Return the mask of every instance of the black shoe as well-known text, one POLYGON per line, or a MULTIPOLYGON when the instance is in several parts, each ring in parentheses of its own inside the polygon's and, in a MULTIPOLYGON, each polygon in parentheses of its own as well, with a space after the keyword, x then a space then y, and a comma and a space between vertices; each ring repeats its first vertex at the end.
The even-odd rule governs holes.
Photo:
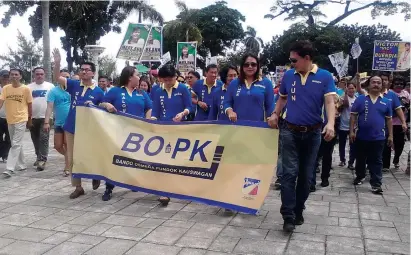
POLYGON ((110 189, 106 189, 102 197, 102 200, 105 201, 109 201, 112 197, 112 190, 110 189))
POLYGON ((328 187, 329 186, 329 182, 328 179, 324 179, 324 181, 323 179, 320 185, 323 187, 328 187))
POLYGON ((309 192, 315 192, 316 190, 316 186, 314 185, 310 185, 309 190, 309 192))
POLYGON ((93 190, 97 190, 99 188, 101 181, 99 180, 94 180, 93 178, 92 182, 92 186, 93 190))
POLYGON ((345 161, 341 161, 339 164, 340 167, 342 167, 346 165, 346 162, 345 161))
POLYGON ((283 226, 283 230, 288 233, 290 233, 294 231, 295 230, 295 226, 294 221, 285 220, 283 226))
POLYGON ((355 168, 352 163, 349 163, 348 165, 348 169, 353 170, 355 170, 355 168))
POLYGON ((300 214, 296 214, 296 217, 294 223, 296 225, 302 225, 304 222, 304 218, 302 214, 302 213, 300 214))
POLYGON ((383 191, 381 187, 379 186, 372 186, 371 191, 371 192, 375 194, 379 194, 383 193, 383 191))
POLYGON ((353 184, 355 185, 359 185, 363 184, 363 180, 365 179, 358 178, 358 177, 354 179, 353 184))
POLYGON ((274 189, 276 190, 280 190, 281 188, 281 186, 280 179, 277 179, 274 184, 274 189))
POLYGON ((399 169, 400 166, 399 163, 394 163, 394 167, 397 169, 399 169))

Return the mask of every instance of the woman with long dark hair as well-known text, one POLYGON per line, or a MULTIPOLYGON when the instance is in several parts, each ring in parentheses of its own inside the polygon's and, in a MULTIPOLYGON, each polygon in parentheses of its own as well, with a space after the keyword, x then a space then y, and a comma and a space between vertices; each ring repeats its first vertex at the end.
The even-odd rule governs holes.
POLYGON ((242 59, 239 78, 233 80, 228 87, 226 95, 223 104, 224 111, 231 121, 243 120, 260 121, 265 121, 271 115, 274 110, 274 91, 272 82, 269 79, 260 77, 260 63, 258 57, 252 54, 246 54, 242 59))
MULTIPOLYGON (((126 113, 137 117, 151 119, 152 103, 150 98, 144 90, 138 89, 140 79, 138 75, 138 71, 133 66, 128 66, 123 69, 121 73, 119 86, 111 88, 104 97, 100 106, 105 108, 108 111, 113 113, 118 112, 126 113)), ((103 202, 111 199, 114 186, 113 184, 106 182, 106 189, 102 197, 103 202)))

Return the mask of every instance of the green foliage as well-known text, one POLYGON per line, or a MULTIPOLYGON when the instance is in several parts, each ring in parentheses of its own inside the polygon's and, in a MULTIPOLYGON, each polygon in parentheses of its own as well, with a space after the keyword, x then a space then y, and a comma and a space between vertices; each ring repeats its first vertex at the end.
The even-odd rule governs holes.
MULTIPOLYGON (((289 48, 295 41, 302 40, 307 40, 311 41, 316 49, 316 55, 313 61, 329 71, 334 71, 327 55, 341 51, 347 54, 349 53, 352 45, 357 37, 359 37, 359 41, 362 49, 362 53, 359 59, 360 72, 371 72, 373 56, 374 40, 386 40, 397 41, 401 39, 399 34, 380 24, 371 26, 347 25, 323 28, 317 27, 309 27, 299 24, 293 26, 288 30, 283 33, 283 35, 274 37, 272 41, 266 46, 263 52, 262 61, 263 65, 267 65, 270 70, 275 70, 275 66, 280 65, 284 65, 289 63, 289 48)), ((356 60, 350 59, 349 72, 352 76, 356 71, 356 60)))
POLYGON ((306 0, 299 1, 291 0, 277 0, 274 6, 270 8, 271 13, 264 16, 265 18, 274 19, 285 14, 286 16, 285 20, 289 20, 293 21, 299 19, 304 19, 309 26, 324 25, 328 27, 334 26, 354 13, 362 11, 367 9, 371 9, 371 15, 373 19, 381 15, 388 16, 399 13, 403 14, 405 20, 409 20, 411 17, 411 6, 409 1, 376 0, 359 2, 361 1, 345 0, 327 0, 329 1, 319 0, 310 1, 306 0), (325 17, 326 17, 321 11, 321 7, 329 4, 334 4, 336 8, 340 7, 339 9, 343 10, 340 15, 333 20, 326 24, 318 20, 325 17))
POLYGON ((98 59, 99 71, 99 75, 105 75, 111 77, 113 74, 114 76, 117 74, 116 63, 116 59, 115 57, 104 55, 106 56, 103 56, 98 59))
POLYGON ((35 67, 42 65, 42 48, 33 41, 27 38, 18 30, 18 38, 17 49, 15 50, 8 48, 8 53, 0 55, 0 60, 3 64, 1 65, 0 69, 9 68, 17 68, 23 71, 23 82, 27 84, 31 82, 31 70, 35 67))
POLYGON ((247 30, 245 33, 246 37, 244 40, 245 48, 246 46, 246 51, 258 56, 258 55, 263 47, 264 47, 264 44, 261 38, 259 37, 257 37, 257 33, 255 29, 249 26, 248 25, 247 30))
MULTIPOLYGON (((121 30, 119 24, 124 21, 133 10, 147 14, 150 20, 154 20, 163 23, 163 19, 159 13, 153 14, 152 9, 150 16, 141 9, 145 6, 153 8, 147 5, 142 5, 143 1, 50 1, 50 28, 56 31, 58 27, 65 32, 65 36, 61 37, 63 48, 67 53, 68 70, 73 70, 73 63, 79 64, 82 60, 88 57, 83 51, 86 44, 95 44, 103 36, 111 31, 119 33, 121 30)), ((8 25, 12 16, 17 15, 23 15, 29 7, 33 6, 37 7, 35 11, 29 18, 30 25, 32 28, 32 33, 35 40, 39 40, 42 36, 42 24, 41 7, 38 1, 11 1, 9 2, 2 2, 2 5, 8 5, 9 9, 1 21, 4 26, 8 25)))

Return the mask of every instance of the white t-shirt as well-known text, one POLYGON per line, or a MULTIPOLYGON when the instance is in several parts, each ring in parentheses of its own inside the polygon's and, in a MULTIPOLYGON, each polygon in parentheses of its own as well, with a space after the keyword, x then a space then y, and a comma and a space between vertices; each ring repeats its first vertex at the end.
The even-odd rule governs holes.
MULTIPOLYGON (((6 118, 5 109, 5 102, 0 110, 0 118, 6 118)), ((1 94, 3 89, 0 85, 0 96, 1 94)))
POLYGON ((32 83, 28 85, 32 92, 33 99, 32 110, 32 118, 45 118, 45 115, 47 107, 47 96, 49 91, 55 87, 52 83, 46 81, 41 84, 32 83))

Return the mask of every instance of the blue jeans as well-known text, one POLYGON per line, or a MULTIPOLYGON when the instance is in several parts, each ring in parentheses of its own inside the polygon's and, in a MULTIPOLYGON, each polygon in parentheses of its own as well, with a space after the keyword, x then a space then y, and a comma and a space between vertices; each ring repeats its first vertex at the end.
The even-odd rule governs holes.
POLYGON ((383 161, 382 159, 383 155, 383 151, 386 144, 386 140, 374 141, 366 141, 356 139, 355 143, 357 155, 356 153, 356 163, 355 167, 356 177, 360 179, 364 179, 366 175, 366 164, 367 162, 370 173, 370 182, 371 186, 378 187, 382 186, 382 175, 383 161))
MULTIPOLYGON (((339 149, 340 161, 342 162, 346 162, 345 151, 346 144, 347 140, 347 138, 349 135, 349 131, 341 130, 339 130, 339 149)), ((355 145, 354 143, 350 143, 349 158, 348 164, 353 164, 355 160, 355 145)))
POLYGON ((290 130, 286 125, 280 133, 280 137, 282 145, 282 166, 283 174, 281 178, 281 197, 282 203, 280 211, 284 220, 294 220, 296 213, 301 214, 305 207, 304 205, 309 195, 309 187, 313 172, 312 169, 314 168, 321 140, 321 128, 308 132, 299 132, 290 130))

